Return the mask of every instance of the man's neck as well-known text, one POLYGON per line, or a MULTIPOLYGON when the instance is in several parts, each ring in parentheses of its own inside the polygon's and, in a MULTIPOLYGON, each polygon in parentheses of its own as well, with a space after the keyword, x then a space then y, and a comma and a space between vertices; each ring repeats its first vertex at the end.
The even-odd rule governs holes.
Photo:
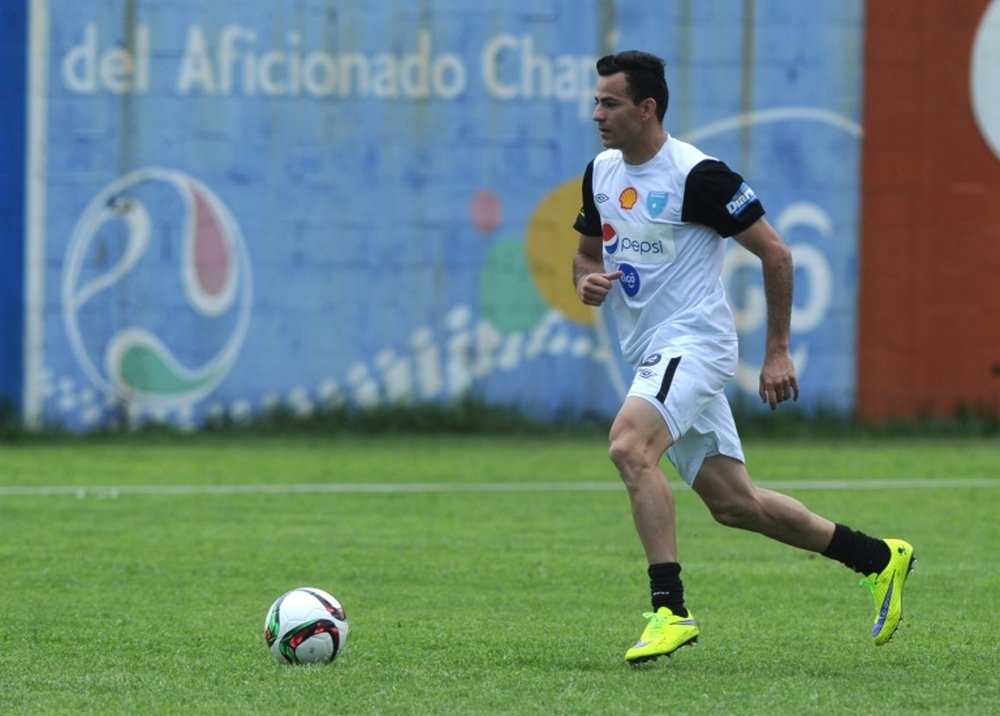
POLYGON ((626 164, 635 165, 639 165, 644 164, 654 157, 661 149, 668 139, 668 135, 665 131, 661 130, 655 133, 650 133, 650 137, 643 137, 635 146, 623 151, 623 158, 626 164))

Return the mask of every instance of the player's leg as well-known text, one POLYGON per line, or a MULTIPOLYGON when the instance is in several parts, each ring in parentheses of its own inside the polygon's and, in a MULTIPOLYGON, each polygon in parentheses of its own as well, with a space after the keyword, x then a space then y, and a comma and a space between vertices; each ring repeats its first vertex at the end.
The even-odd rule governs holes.
POLYGON ((644 399, 630 396, 625 401, 612 425, 610 436, 609 456, 615 465, 628 493, 634 524, 649 564, 677 561, 677 550, 673 495, 667 479, 659 465, 660 458, 673 441, 661 414, 644 399))
POLYGON ((696 642, 699 632, 697 622, 684 606, 683 591, 677 554, 674 498, 668 482, 659 465, 660 458, 672 441, 669 430, 658 410, 643 398, 628 397, 612 426, 609 453, 627 490, 635 526, 647 557, 653 611, 645 613, 648 622, 640 638, 626 653, 626 661, 635 664, 670 655, 679 648, 696 642))
POLYGON ((913 562, 913 548, 903 540, 874 538, 841 524, 837 524, 812 512, 796 499, 755 485, 742 462, 722 455, 705 458, 692 487, 705 503, 716 520, 725 525, 757 532, 787 544, 818 553, 841 562, 866 577, 861 581, 872 593, 875 609, 875 618, 872 634, 875 645, 882 645, 890 640, 902 617, 902 589, 913 562))
MULTIPOLYGON (((687 339, 678 340, 668 332, 663 336, 655 336, 635 375, 623 408, 612 428, 611 455, 628 490, 634 521, 647 556, 652 610, 644 615, 649 621, 641 638, 626 654, 626 660, 635 663, 671 654, 682 646, 696 642, 700 626, 685 605, 677 545, 673 495, 659 463, 666 449, 673 459, 672 448, 677 441, 688 442, 687 433, 706 405, 721 396, 736 367, 737 348, 736 342, 710 341, 700 344, 687 339)), ((694 479, 693 470, 686 479, 694 479)))
POLYGON ((752 482, 743 462, 724 455, 715 455, 705 459, 692 486, 711 512, 714 519, 725 525, 757 532, 787 544, 820 553, 829 545, 835 529, 834 523, 810 511, 798 500, 774 491, 759 487, 752 482))

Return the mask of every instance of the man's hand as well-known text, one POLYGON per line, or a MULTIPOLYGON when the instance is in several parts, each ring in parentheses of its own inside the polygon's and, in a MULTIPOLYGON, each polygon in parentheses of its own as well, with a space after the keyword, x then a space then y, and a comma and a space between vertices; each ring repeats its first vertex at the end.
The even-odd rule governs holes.
POLYGON ((599 306, 603 303, 611 289, 613 281, 620 279, 623 274, 620 270, 611 273, 597 272, 585 274, 579 279, 576 285, 576 292, 584 304, 592 306, 599 306))
POLYGON ((796 369, 788 351, 766 356, 760 375, 759 394, 763 402, 769 403, 772 410, 777 409, 777 404, 789 399, 797 400, 799 396, 799 388, 796 375, 796 369))

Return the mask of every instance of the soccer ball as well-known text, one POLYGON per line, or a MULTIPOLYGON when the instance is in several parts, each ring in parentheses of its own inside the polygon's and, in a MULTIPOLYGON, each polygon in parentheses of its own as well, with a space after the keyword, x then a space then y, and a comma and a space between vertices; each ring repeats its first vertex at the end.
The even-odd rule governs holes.
POLYGON ((340 653, 346 644, 349 628, 344 609, 337 599, 323 590, 310 587, 300 587, 287 592, 275 600, 266 614, 264 637, 273 656, 283 663, 298 664, 324 664, 332 662, 340 653))

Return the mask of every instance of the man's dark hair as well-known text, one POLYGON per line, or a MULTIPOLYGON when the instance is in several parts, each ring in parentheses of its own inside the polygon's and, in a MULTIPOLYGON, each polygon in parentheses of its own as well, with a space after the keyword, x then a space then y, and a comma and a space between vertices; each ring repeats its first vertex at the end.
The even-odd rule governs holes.
POLYGON ((599 76, 609 76, 620 72, 624 73, 629 94, 635 105, 651 97, 656 103, 656 113, 661 123, 665 116, 669 100, 669 92, 665 76, 665 62, 660 58, 647 52, 631 50, 601 57, 595 65, 599 76))

